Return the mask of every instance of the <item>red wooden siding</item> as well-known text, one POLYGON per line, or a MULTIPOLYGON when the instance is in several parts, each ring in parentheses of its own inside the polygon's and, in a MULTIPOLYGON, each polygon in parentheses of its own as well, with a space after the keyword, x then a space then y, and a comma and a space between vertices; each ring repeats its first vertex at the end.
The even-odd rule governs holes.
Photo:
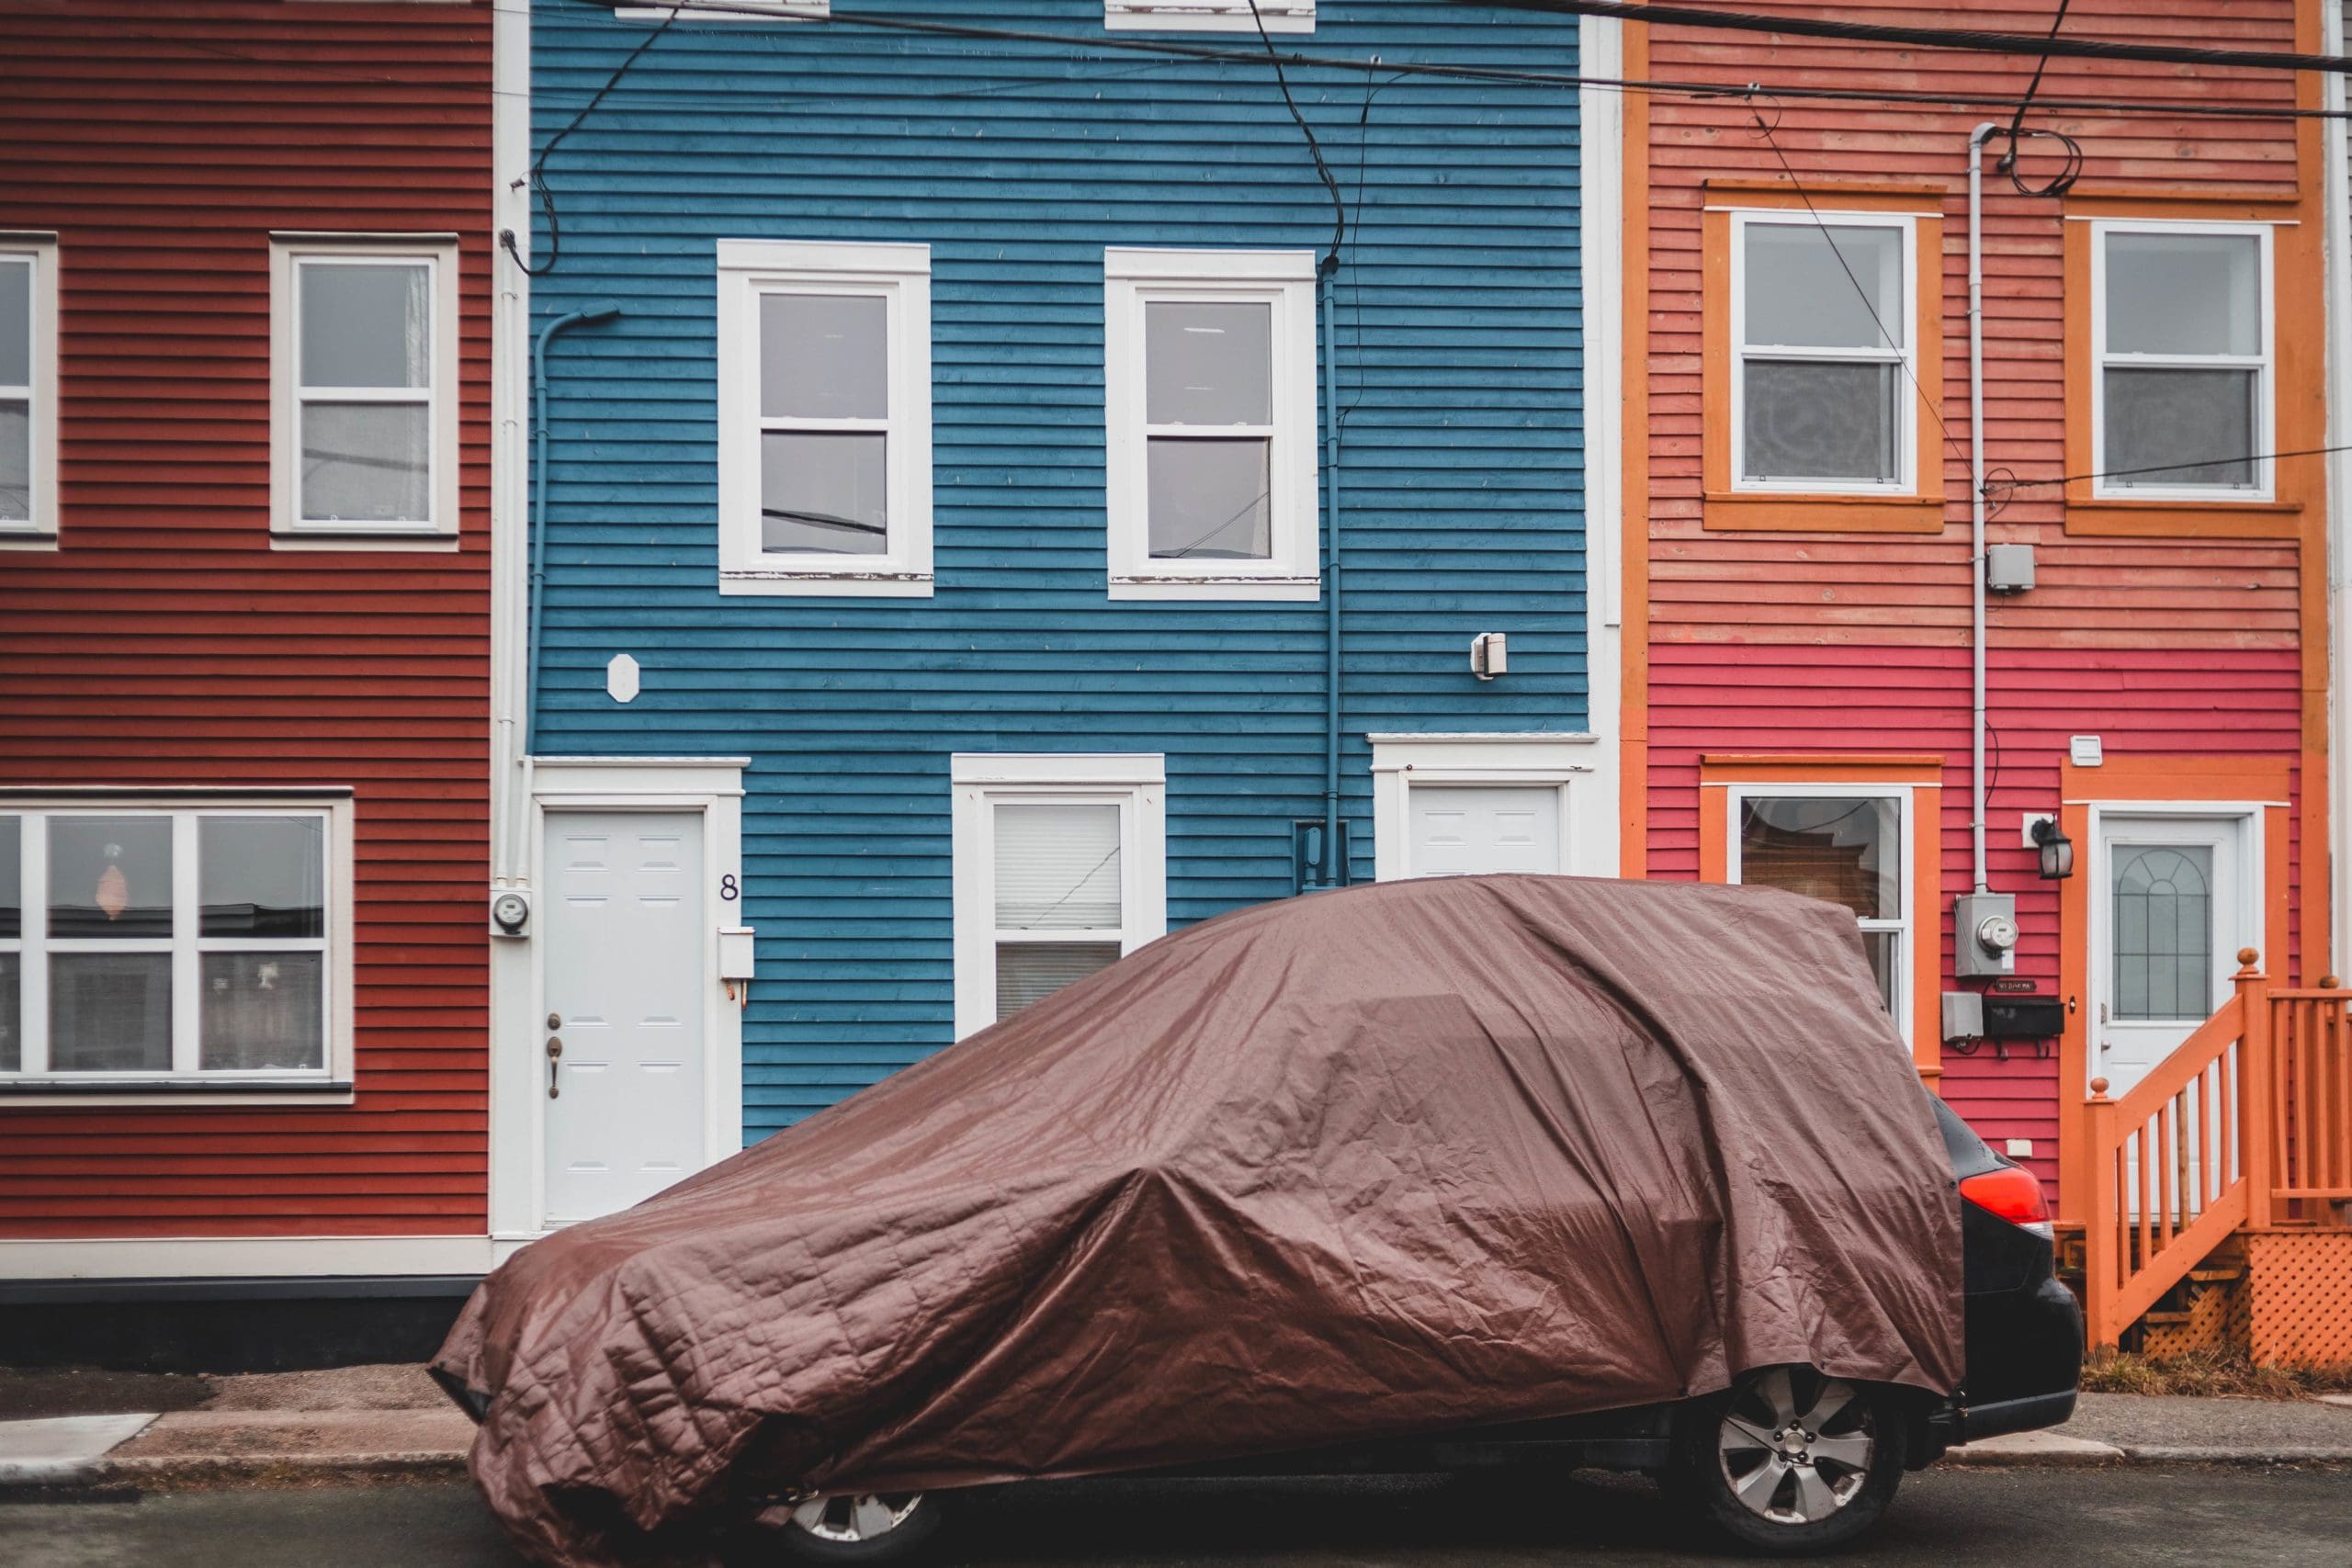
MULTIPOLYGON (((1698 874, 1699 758, 1707 753, 1940 753, 1946 760, 1940 869, 1948 894, 1969 883, 1969 521, 1965 142, 1974 124, 2008 117, 1991 107, 1688 98, 1656 94, 1634 113, 1628 179, 1647 230, 1628 246, 1647 332, 1634 374, 1646 373, 1628 490, 1650 546, 1634 567, 1628 637, 1647 653, 1646 681, 1629 691, 1629 735, 1645 750, 1645 795, 1634 812, 1649 875, 1698 874), (1942 288, 1944 373, 1920 441, 1944 449, 1946 503, 1939 535, 1731 531, 1703 525, 1701 212, 1770 181, 1786 190, 1791 168, 1824 211, 1864 186, 1943 218, 1943 256, 1920 256, 1922 287, 1942 288)), ((2069 525, 2064 493, 2051 485, 2018 490, 1996 513, 1989 539, 2036 546, 2039 588, 1991 605, 1989 700, 1999 762, 1988 818, 1994 886, 2019 894, 2019 973, 2062 998, 2057 901, 2018 840, 2021 814, 2055 808, 2069 735, 2100 734, 2109 755, 2272 755, 2298 762, 2292 904, 2301 935, 2306 882, 2324 931, 2325 890, 2304 860, 2302 800, 2320 739, 2320 502, 2280 537, 2096 536, 2069 525)), ((2062 59, 2049 62, 2042 96, 2111 104, 2111 110, 2037 109, 2028 123, 2073 134, 2086 154, 2075 204, 2132 198, 2278 203, 2271 216, 2290 220, 2316 188, 2317 133, 2290 121, 2194 119, 2143 112, 2150 99, 2291 107, 2300 89, 2290 73, 2062 59)), ((1984 270, 1987 462, 2024 479, 2068 472, 2064 206, 2015 193, 1987 158, 1984 270)), ((1634 29, 1633 74, 1679 82, 2013 96, 2034 59, 1658 26, 1634 29)), ((2315 10, 2290 0, 2203 0, 2152 9, 2125 0, 2086 0, 2068 11, 2065 36, 2278 50, 2316 48, 2315 10)), ((2058 1063, 1989 1048, 1944 1057, 1943 1091, 1990 1138, 2032 1137, 2039 1169, 2055 1174, 2058 1063)), ((1932 8, 1888 0, 1838 7, 1761 0, 1751 10, 2041 34, 2049 11, 1981 3, 1932 8)), ((2318 316, 2317 282, 2280 268, 2280 340, 2318 316)), ((2050 142, 2027 144, 2028 178, 2054 172, 2050 142)), ((2272 953, 2273 974, 2310 967, 2272 953)), ((1949 908, 1939 936, 1950 972, 1949 908)))
POLYGON ((0 1111, 0 1235, 483 1234, 486 1222, 486 958, 481 904, 486 874, 492 9, 488 4, 155 3, 8 5, 0 74, 0 228, 56 231, 61 284, 61 549, 0 553, 0 780, 14 784, 314 784, 356 789, 356 1099, 351 1107, 0 1111), (457 233, 460 246, 461 517, 456 553, 269 548, 269 235, 274 230, 457 233))

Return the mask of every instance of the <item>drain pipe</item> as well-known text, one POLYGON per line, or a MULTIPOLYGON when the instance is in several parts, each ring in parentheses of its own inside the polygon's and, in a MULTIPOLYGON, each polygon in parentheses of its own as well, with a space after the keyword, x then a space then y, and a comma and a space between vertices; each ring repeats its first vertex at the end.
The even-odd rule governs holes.
POLYGON ((1320 265, 1324 401, 1323 419, 1325 449, 1322 590, 1326 611, 1327 692, 1323 852, 1319 872, 1323 887, 1337 887, 1345 881, 1346 870, 1339 837, 1341 711, 1340 553, 1340 446, 1337 415, 1335 299, 1339 258, 1336 246, 1320 265))
POLYGON ((525 677, 522 707, 522 756, 526 770, 533 754, 544 604, 548 423, 547 411, 546 355, 550 341, 560 333, 574 325, 603 323, 622 314, 618 303, 607 300, 585 307, 551 320, 537 334, 532 353, 532 387, 535 458, 532 474, 525 677))
MULTIPOLYGON (((1987 701, 1986 477, 1984 397, 1982 294, 1983 290, 1982 152, 1986 140, 2002 129, 1990 121, 1977 126, 1969 138, 1969 211, 1968 260, 1972 534, 1971 537, 1973 700, 1972 706, 1972 840, 1973 891, 1988 892, 1986 767, 1987 701)), ((1956 939, 1964 942, 1968 935, 1959 932, 1956 939)))

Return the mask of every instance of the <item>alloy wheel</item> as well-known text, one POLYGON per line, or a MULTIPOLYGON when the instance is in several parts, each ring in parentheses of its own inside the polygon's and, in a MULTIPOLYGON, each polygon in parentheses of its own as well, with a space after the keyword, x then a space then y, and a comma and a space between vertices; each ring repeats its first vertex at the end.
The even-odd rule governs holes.
POLYGON ((791 1524, 818 1540, 844 1544, 870 1542, 902 1529, 923 1504, 923 1493, 887 1495, 846 1495, 811 1499, 793 1508, 791 1524))
POLYGON ((1803 1369, 1777 1368, 1747 1383, 1734 1399, 1718 1429, 1717 1458, 1729 1490, 1748 1512, 1777 1524, 1815 1524, 1840 1511, 1863 1489, 1876 1447, 1870 1404, 1854 1385, 1803 1369))

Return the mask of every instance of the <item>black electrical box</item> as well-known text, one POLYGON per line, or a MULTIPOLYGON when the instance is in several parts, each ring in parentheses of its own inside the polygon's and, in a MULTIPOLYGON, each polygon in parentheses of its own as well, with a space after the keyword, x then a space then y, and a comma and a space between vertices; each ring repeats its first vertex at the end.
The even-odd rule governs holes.
POLYGON ((2041 1040, 2054 1038, 2064 1032, 2063 1002, 2053 998, 2000 996, 1986 994, 1983 999, 1983 1026, 1984 1038, 1998 1040, 2041 1040))

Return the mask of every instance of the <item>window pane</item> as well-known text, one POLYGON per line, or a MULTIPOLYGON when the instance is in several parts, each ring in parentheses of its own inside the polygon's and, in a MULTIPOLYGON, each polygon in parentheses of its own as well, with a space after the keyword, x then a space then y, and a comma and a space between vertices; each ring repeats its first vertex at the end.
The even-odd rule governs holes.
POLYGON ((313 401, 302 409, 302 451, 301 516, 306 520, 359 522, 424 522, 430 520, 430 412, 424 404, 332 404, 313 401))
POLYGON ((1000 1021, 1071 983, 1108 967, 1121 956, 1120 945, 1114 943, 1005 943, 998 947, 997 1016, 1000 1021))
POLYGON ((0 1073, 20 1071, 22 1066, 21 1049, 22 1025, 21 988, 21 957, 16 953, 0 953, 0 1073))
POLYGON ((767 432, 763 434, 763 550, 770 552, 806 552, 851 555, 880 555, 887 552, 888 435, 877 433, 767 432))
POLYGON ((199 818, 200 935, 207 937, 321 937, 324 935, 323 823, 312 818, 199 818))
POLYGON ((1271 423, 1272 304, 1148 302, 1146 306, 1147 423, 1156 424, 1263 424, 1271 423))
POLYGON ((300 374, 304 388, 424 388, 430 385, 430 269, 422 263, 347 264, 311 262, 300 264, 300 374))
POLYGON ((1740 829, 1740 880, 1743 884, 1769 886, 1841 904, 1862 919, 1902 919, 1899 802, 1894 799, 1783 796, 1746 799, 1742 804, 1740 829))
POLYGON ((1148 550, 1155 559, 1271 559, 1271 441, 1265 438, 1219 439, 1155 436, 1148 441, 1148 550))
POLYGON ((2202 1020, 2211 1011, 2213 961, 2211 902, 2212 851, 2210 845, 2116 846, 2111 862, 2112 933, 2117 1018, 2127 1020, 2202 1020))
POLYGON ((1120 808, 1117 805, 1001 804, 994 807, 996 925, 1001 931, 1117 930, 1121 924, 1120 808))
POLYGON ((202 993, 199 1066, 205 1070, 313 1069, 323 1066, 322 994, 323 955, 316 953, 230 953, 201 955, 202 993))
POLYGON ((1898 367, 1883 364, 1794 363, 1750 360, 1745 365, 1743 478, 1754 479, 1809 479, 1891 483, 1899 481, 1902 380, 1898 367))
POLYGON ((49 822, 49 934, 60 938, 167 938, 172 934, 173 870, 171 818, 159 815, 119 818, 52 817, 49 822))
POLYGON ((31 264, 20 259, 0 260, 0 386, 28 386, 30 381, 31 264))
POLYGON ((1751 223, 1746 227, 1745 342, 1749 344, 1878 349, 1901 347, 1907 335, 1902 281, 1903 237, 1893 228, 1828 227, 1751 223))
POLYGON ((171 959, 168 953, 59 953, 51 957, 51 1068, 59 1072, 167 1071, 171 1069, 171 959))
POLYGON ((0 399, 0 521, 26 522, 31 518, 30 490, 30 433, 29 402, 20 399, 0 399))
POLYGON ((766 417, 885 418, 888 414, 887 300, 883 297, 768 294, 760 297, 761 412, 766 417))
POLYGON ((1895 1011, 1896 979, 1900 972, 1902 933, 1897 931, 1867 931, 1862 933, 1865 951, 1876 980, 1883 1005, 1892 1016, 1895 1011))
POLYGON ((2106 238, 2106 329, 2108 352, 2127 353, 2258 355, 2260 351, 2260 242, 2252 235, 2109 233, 2106 238))
POLYGON ((2104 372, 2105 483, 2113 488, 2192 485, 2245 489, 2256 486, 2256 397, 2260 372, 2250 369, 2109 368, 2104 372))
POLYGON ((0 939, 18 938, 21 934, 22 875, 21 818, 11 816, 0 816, 0 939))

